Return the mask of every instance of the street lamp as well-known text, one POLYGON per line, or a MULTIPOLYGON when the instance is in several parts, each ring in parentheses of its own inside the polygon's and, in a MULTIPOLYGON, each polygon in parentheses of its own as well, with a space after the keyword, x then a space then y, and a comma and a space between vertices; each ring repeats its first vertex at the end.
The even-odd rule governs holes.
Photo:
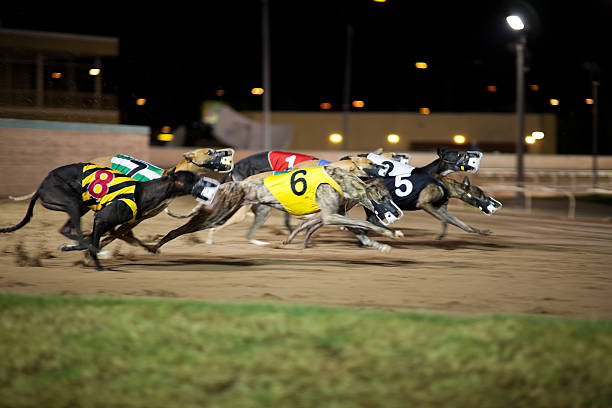
POLYGON ((509 26, 518 33, 518 37, 515 44, 516 56, 516 128, 517 126, 516 145, 517 168, 516 183, 518 188, 515 205, 518 208, 523 209, 525 205, 525 197, 523 189, 524 185, 524 164, 523 160, 524 152, 524 134, 524 118, 525 114, 524 109, 524 59, 526 44, 525 24, 519 16, 515 15, 509 15, 506 19, 509 26))

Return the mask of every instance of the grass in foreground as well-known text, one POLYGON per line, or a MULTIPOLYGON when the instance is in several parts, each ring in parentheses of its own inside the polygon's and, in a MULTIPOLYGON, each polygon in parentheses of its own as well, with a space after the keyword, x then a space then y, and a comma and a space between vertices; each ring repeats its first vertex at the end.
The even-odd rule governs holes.
POLYGON ((570 320, 521 316, 501 316, 462 318, 410 313, 283 305, 230 305, 147 299, 39 297, 0 294, 0 406, 185 407, 410 407, 519 407, 608 407, 612 405, 612 320, 570 320))

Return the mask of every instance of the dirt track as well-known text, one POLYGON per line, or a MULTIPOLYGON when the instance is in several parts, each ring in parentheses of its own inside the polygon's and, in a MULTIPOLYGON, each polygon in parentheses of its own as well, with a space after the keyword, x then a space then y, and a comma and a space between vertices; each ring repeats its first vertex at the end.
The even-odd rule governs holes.
MULTIPOLYGON (((32 221, 19 231, 0 235, 0 292, 34 294, 172 297, 231 302, 267 301, 445 312, 465 315, 497 313, 543 314, 573 317, 612 317, 612 222, 593 219, 570 221, 559 218, 526 216, 505 208, 491 218, 454 204, 450 211, 470 225, 493 230, 494 234, 483 238, 449 226, 449 236, 440 242, 434 239, 441 226, 436 220, 422 212, 407 213, 396 226, 407 236, 401 240, 376 238, 395 247, 389 254, 355 247, 352 235, 333 226, 321 229, 314 236, 309 249, 302 250, 299 240, 285 247, 280 244, 285 235, 280 213, 276 212, 257 234, 258 239, 273 242, 270 247, 262 248, 246 243, 244 236, 250 222, 228 228, 217 235, 216 243, 211 246, 204 243, 206 231, 184 236, 164 246, 160 254, 152 255, 123 243, 113 243, 108 247, 115 257, 101 262, 115 270, 100 272, 82 265, 83 253, 61 253, 56 249, 66 241, 57 231, 66 219, 65 214, 47 210, 37 204, 32 221)), ((165 233, 183 223, 162 214, 138 226, 135 234, 142 238, 165 233)), ((5 227, 16 224, 25 214, 27 203, 1 199, 0 204, 0 226, 5 227)), ((194 204, 190 197, 174 201, 171 208, 177 212, 186 211, 194 204)), ((91 214, 84 217, 85 230, 90 227, 91 214)), ((352 215, 361 217, 362 209, 354 209, 352 215)))

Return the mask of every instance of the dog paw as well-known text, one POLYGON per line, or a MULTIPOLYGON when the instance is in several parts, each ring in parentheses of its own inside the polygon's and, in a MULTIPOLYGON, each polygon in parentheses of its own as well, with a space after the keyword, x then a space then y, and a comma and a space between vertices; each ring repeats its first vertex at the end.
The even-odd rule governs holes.
POLYGON ((391 250, 391 246, 385 244, 381 244, 378 248, 381 252, 385 253, 389 253, 391 250))
POLYGON ((109 251, 105 250, 101 250, 97 252, 97 257, 100 259, 107 259, 111 258, 111 254, 109 251))
POLYGON ((395 238, 400 238, 404 237, 404 236, 403 232, 399 231, 400 230, 395 230, 394 237, 395 238))
POLYGON ((492 233, 492 231, 487 229, 485 230, 477 230, 477 233, 481 235, 491 235, 492 233))

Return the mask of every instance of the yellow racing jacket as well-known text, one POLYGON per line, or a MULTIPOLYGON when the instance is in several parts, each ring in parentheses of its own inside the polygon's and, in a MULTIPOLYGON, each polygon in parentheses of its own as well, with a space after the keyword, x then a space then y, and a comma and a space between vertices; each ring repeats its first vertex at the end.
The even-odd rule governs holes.
POLYGON ((316 191, 319 185, 325 183, 330 185, 335 189, 343 196, 343 192, 339 184, 326 173, 324 167, 309 167, 301 169, 287 172, 285 172, 264 178, 264 184, 274 196, 281 204, 288 213, 295 215, 305 215, 318 212, 320 209, 316 202, 316 191))
POLYGON ((87 164, 83 166, 82 191, 82 200, 87 207, 95 211, 99 211, 115 200, 120 200, 124 202, 131 208, 133 216, 129 222, 135 221, 138 211, 134 195, 137 181, 116 170, 92 164, 87 164))

